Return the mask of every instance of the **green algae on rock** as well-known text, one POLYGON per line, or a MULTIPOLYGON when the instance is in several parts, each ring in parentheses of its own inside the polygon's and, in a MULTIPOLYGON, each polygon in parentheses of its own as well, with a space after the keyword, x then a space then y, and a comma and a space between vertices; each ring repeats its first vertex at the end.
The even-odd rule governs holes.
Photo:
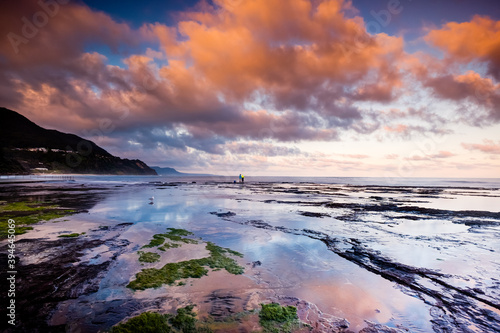
POLYGON ((184 238, 184 237, 193 235, 193 233, 183 229, 167 228, 168 232, 161 234, 155 234, 149 244, 142 247, 145 248, 149 248, 158 247, 161 245, 163 245, 161 250, 165 250, 169 248, 175 247, 179 247, 179 244, 171 243, 165 243, 166 239, 176 242, 196 244, 198 243, 197 240, 192 239, 188 238, 184 238))
POLYGON ((137 259, 141 262, 152 263, 159 261, 160 257, 162 257, 158 254, 153 252, 148 252, 138 251, 139 257, 139 259, 137 259))
POLYGON ((78 233, 64 234, 57 236, 60 238, 75 238, 85 234, 87 233, 83 232, 82 233, 78 233))
POLYGON ((173 248, 177 248, 181 246, 181 244, 165 242, 162 246, 158 247, 158 250, 165 251, 168 249, 173 248))
POLYGON ((236 261, 227 255, 243 257, 241 253, 225 248, 220 247, 210 242, 207 242, 206 249, 210 252, 210 256, 199 259, 194 259, 173 263, 169 263, 159 269, 155 268, 147 268, 136 274, 136 279, 130 282, 126 287, 136 290, 142 290, 150 288, 157 288, 164 284, 173 285, 176 281, 188 278, 200 278, 209 272, 207 267, 216 270, 224 269, 229 273, 237 275, 244 273, 244 268, 238 265, 236 261))
POLYGON ((278 303, 271 303, 269 304, 261 304, 261 310, 259 314, 259 321, 260 325, 264 328, 264 332, 292 332, 299 327, 301 323, 298 319, 297 312, 297 308, 293 306, 282 306, 278 303))
POLYGON ((28 225, 37 223, 41 221, 47 221, 76 213, 75 210, 64 209, 60 207, 41 202, 20 201, 22 202, 13 202, 0 205, 0 240, 7 238, 7 221, 12 218, 16 223, 15 234, 17 235, 26 233, 29 230, 34 229, 28 225))
POLYGON ((204 326, 200 326, 196 317, 196 313, 192 311, 194 306, 190 305, 183 308, 177 309, 177 313, 175 316, 168 314, 163 314, 152 312, 145 312, 128 320, 127 322, 115 325, 110 331, 110 333, 134 333, 138 332, 149 333, 164 333, 173 332, 192 333, 213 332, 204 326))

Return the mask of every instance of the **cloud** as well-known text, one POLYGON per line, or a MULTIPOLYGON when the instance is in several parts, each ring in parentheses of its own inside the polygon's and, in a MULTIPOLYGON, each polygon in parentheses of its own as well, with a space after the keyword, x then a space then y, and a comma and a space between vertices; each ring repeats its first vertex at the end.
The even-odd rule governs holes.
POLYGON ((230 143, 226 143, 222 148, 226 153, 239 154, 245 154, 263 156, 271 157, 278 156, 297 155, 302 154, 301 150, 296 147, 292 147, 280 146, 269 143, 261 142, 232 142, 230 143))
POLYGON ((409 125, 399 124, 398 125, 390 126, 385 126, 384 129, 385 131, 390 132, 401 133, 405 133, 409 131, 409 125))
MULTIPOLYGON (((473 103, 484 107, 487 111, 487 117, 482 117, 496 121, 500 121, 500 84, 495 84, 492 79, 482 77, 477 73, 473 71, 469 71, 462 75, 457 75, 449 74, 426 78, 424 86, 431 88, 438 97, 445 99, 456 101, 460 101, 467 100, 473 103)), ((476 118, 480 118, 483 114, 479 114, 476 118)))
MULTIPOLYGON (((159 124, 186 129, 192 137, 202 136, 206 139, 211 136, 220 140, 272 138, 281 141, 322 140, 338 140, 339 130, 351 129, 365 134, 377 128, 363 121, 363 111, 352 104, 357 100, 391 101, 399 84, 399 73, 390 63, 402 54, 402 39, 381 34, 373 36, 366 33, 363 19, 349 14, 355 12, 350 3, 341 1, 323 1, 313 4, 309 1, 259 0, 251 3, 241 2, 237 9, 224 2, 217 2, 217 7, 202 3, 196 11, 180 13, 177 27, 168 27, 159 23, 145 25, 134 31, 127 24, 115 22, 111 17, 78 4, 61 5, 58 12, 28 44, 19 45, 19 55, 13 54, 11 45, 4 40, 0 52, 7 60, 2 72, 10 87, 5 93, 8 106, 18 109, 41 125, 73 131, 93 132, 100 131, 102 123, 110 123, 114 131, 133 131, 141 126, 153 129, 159 124), (111 65, 105 56, 96 52, 83 52, 88 43, 101 43, 117 51, 125 44, 131 53, 142 38, 161 47, 159 52, 149 48, 142 54, 123 56, 123 66, 111 65), (245 103, 260 103, 264 110, 247 110, 241 106, 245 103), (41 57, 35 50, 46 50, 41 57), (287 8, 286 13, 272 8, 287 8)), ((9 18, 22 17, 41 10, 35 2, 23 9, 14 6, 5 12, 9 18)), ((23 29, 15 19, 5 20, 3 31, 23 29)), ((167 134, 163 141, 178 147, 185 145, 186 138, 169 138, 167 134)), ((207 152, 211 148, 198 145, 207 152)))
POLYGON ((353 159, 365 159, 370 157, 369 155, 361 154, 344 154, 346 155, 342 155, 353 159))
MULTIPOLYGON (((251 163, 251 157, 267 156, 286 159, 307 159, 307 153, 296 149, 293 144, 306 141, 339 141, 345 138, 391 140, 451 133, 450 126, 460 120, 477 127, 500 121, 500 87, 498 83, 497 39, 498 23, 486 18, 476 17, 470 22, 446 24, 429 32, 424 40, 445 52, 444 60, 423 53, 407 54, 402 36, 390 36, 384 33, 369 34, 363 19, 350 0, 263 0, 243 1, 217 0, 212 2, 201 1, 193 9, 177 13, 175 24, 147 23, 136 29, 80 2, 59 5, 57 14, 52 16, 35 1, 27 1, 23 7, 7 1, 0 15, 0 32, 5 36, 11 32, 28 40, 14 46, 9 38, 0 39, 0 103, 16 110, 43 126, 94 138, 126 156, 145 152, 157 165, 163 159, 174 166, 193 164, 202 169, 223 162, 224 157, 241 155, 251 163), (24 16, 29 21, 40 12, 46 12, 47 23, 38 27, 34 37, 23 37, 24 16), (430 93, 437 102, 447 103, 456 115, 451 122, 447 115, 432 105, 422 106, 421 97, 428 98, 430 93), (489 77, 479 70, 460 72, 475 61, 486 64, 489 77), (470 37, 480 33, 479 37, 472 41, 470 37)), ((341 162, 325 157, 316 161, 318 166, 341 162)), ((348 159, 364 159, 370 156, 362 154, 349 154, 348 159)), ((355 161, 346 161, 345 168, 356 168, 355 161)), ((259 160, 255 166, 275 162, 259 160)), ((435 158, 447 158, 445 152, 435 158)), ((242 163, 243 158, 230 163, 242 163)))
POLYGON ((236 8, 228 8, 226 2, 217 2, 222 8, 218 11, 205 5, 202 11, 184 12, 176 30, 156 24, 149 26, 150 34, 156 35, 167 55, 191 63, 196 71, 209 84, 223 95, 227 101, 240 102, 251 100, 257 95, 263 96, 268 107, 280 110, 290 109, 305 112, 312 109, 325 116, 346 119, 360 118, 359 110, 343 107, 342 99, 349 95, 357 99, 391 100, 399 81, 398 70, 390 64, 403 53, 402 39, 381 34, 374 36, 368 34, 360 17, 347 17, 345 10, 351 6, 347 1, 322 1, 315 3, 304 0, 287 1, 283 0, 257 0, 251 2, 241 1, 236 8), (355 88, 350 93, 345 89, 346 85, 355 88), (175 38, 175 32, 181 35, 181 39, 175 38))
MULTIPOLYGON (((383 127, 382 135, 388 138, 395 138, 407 140, 414 138, 419 136, 432 134, 433 135, 439 135, 450 134, 452 131, 442 127, 439 123, 435 125, 433 124, 429 126, 396 123, 392 125, 387 125, 383 127)), ((381 135, 378 136, 381 137, 381 135)))
POLYGON ((0 14, 0 30, 5 38, 0 39, 0 52, 8 64, 10 68, 16 68, 20 70, 29 70, 41 66, 64 67, 68 61, 78 58, 85 47, 90 43, 99 43, 117 51, 122 44, 135 45, 139 43, 139 35, 134 33, 126 23, 117 23, 105 13, 92 11, 89 7, 69 2, 64 4, 54 1, 23 1, 23 5, 8 0, 3 5, 0 14))
POLYGON ((456 156, 455 154, 448 151, 439 151, 438 153, 430 154, 426 154, 422 152, 418 152, 410 155, 404 158, 405 160, 414 161, 423 161, 439 159, 444 159, 456 156))
POLYGON ((440 158, 438 159, 445 158, 449 158, 455 156, 455 154, 448 151, 440 151, 436 154, 431 155, 431 158, 440 158))
POLYGON ((438 98, 458 102, 466 102, 470 104, 458 108, 459 112, 466 111, 467 115, 461 119, 475 126, 483 126, 487 121, 500 122, 500 85, 496 82, 500 81, 500 21, 496 21, 490 18, 476 15, 468 22, 450 22, 445 24, 439 29, 431 29, 424 38, 426 42, 438 48, 444 52, 444 59, 436 59, 428 56, 421 62, 413 62, 415 72, 425 87, 430 88, 438 98), (483 65, 487 68, 486 75, 482 75, 476 71, 470 70, 462 74, 456 72, 471 65, 477 67, 483 65))
POLYGON ((498 80, 500 80, 500 21, 496 21, 490 18, 476 15, 470 22, 461 22, 463 23, 452 22, 446 23, 441 29, 431 30, 424 39, 428 42, 438 47, 444 51, 448 57, 455 61, 463 62, 467 63, 476 60, 481 61, 486 63, 488 67, 488 73, 498 80))
POLYGON ((500 154, 500 140, 497 144, 492 140, 485 139, 482 144, 462 143, 462 146, 466 149, 473 151, 480 151, 484 153, 491 154, 500 154))

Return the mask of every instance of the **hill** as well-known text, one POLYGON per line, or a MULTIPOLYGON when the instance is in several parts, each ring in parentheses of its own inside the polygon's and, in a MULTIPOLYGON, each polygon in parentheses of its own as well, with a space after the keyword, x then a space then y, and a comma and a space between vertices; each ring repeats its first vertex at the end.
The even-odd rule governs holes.
POLYGON ((139 175, 156 175, 156 172, 140 160, 122 159, 111 154, 91 141, 87 140, 76 135, 43 128, 16 112, 5 108, 0 108, 0 174, 27 174, 37 172, 64 173, 91 174, 116 174, 139 175))
POLYGON ((188 177, 207 176, 214 176, 216 175, 208 174, 187 173, 177 171, 176 169, 170 167, 166 167, 152 166, 151 168, 155 170, 156 171, 158 175, 165 176, 184 176, 188 177))
POLYGON ((171 175, 173 176, 177 175, 177 176, 181 175, 185 175, 185 174, 180 172, 173 168, 167 167, 152 166, 151 168, 155 170, 156 171, 158 175, 163 175, 167 176, 171 175))

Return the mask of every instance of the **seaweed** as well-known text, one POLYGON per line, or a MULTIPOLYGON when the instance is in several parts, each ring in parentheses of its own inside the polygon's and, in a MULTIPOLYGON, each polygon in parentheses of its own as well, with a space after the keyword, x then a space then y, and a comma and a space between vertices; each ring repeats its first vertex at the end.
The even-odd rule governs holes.
POLYGON ((170 319, 169 322, 172 326, 184 332, 196 332, 196 315, 193 311, 193 304, 184 308, 177 309, 177 315, 170 319))
POLYGON ((172 332, 172 329, 170 325, 168 325, 168 315, 161 314, 152 312, 145 312, 130 319, 125 323, 121 323, 113 327, 110 331, 110 333, 133 333, 137 332, 150 333, 165 333, 172 332))
POLYGON ((141 262, 152 263, 159 261, 160 257, 160 255, 156 253, 152 252, 148 252, 138 251, 139 257, 139 259, 137 259, 141 262))
POLYGON ((158 250, 165 251, 168 249, 173 248, 177 248, 181 246, 182 245, 175 243, 171 243, 167 242, 162 245, 164 246, 158 247, 158 250))
POLYGON ((210 252, 210 256, 205 258, 188 260, 175 263, 168 263, 160 269, 154 268, 143 269, 142 271, 136 274, 136 279, 130 282, 126 287, 136 290, 143 290, 149 288, 157 288, 164 284, 173 285, 176 281, 189 278, 200 278, 208 274, 207 266, 212 269, 223 269, 232 274, 238 275, 244 273, 244 268, 238 265, 235 260, 227 256, 227 254, 242 256, 242 254, 229 249, 220 247, 210 242, 207 242, 206 249, 210 252))
POLYGON ((300 326, 300 322, 297 315, 297 308, 293 306, 282 306, 277 303, 271 303, 269 304, 261 304, 261 310, 259 314, 259 321, 260 325, 264 328, 264 332, 277 332, 275 333, 284 332, 291 332, 300 326))
POLYGON ((167 230, 170 230, 168 234, 176 236, 189 236, 194 235, 193 233, 184 229, 172 228, 167 228, 167 230))
POLYGON ((153 235, 153 239, 151 240, 149 244, 143 246, 142 248, 149 248, 156 247, 162 245, 165 241, 165 237, 161 234, 155 234, 157 235, 153 235))
POLYGON ((177 309, 177 313, 175 316, 168 314, 163 314, 152 312, 145 312, 128 320, 127 322, 115 325, 110 331, 110 333, 133 333, 137 332, 148 333, 167 333, 171 332, 194 333, 210 333, 212 331, 206 327, 199 325, 196 315, 193 311, 193 304, 182 308, 177 309))
POLYGON ((32 229, 34 229, 28 225, 37 223, 41 221, 47 221, 75 213, 77 212, 74 210, 63 209, 60 207, 52 205, 41 206, 47 203, 40 202, 26 202, 22 201, 18 202, 7 203, 0 206, 0 240, 7 238, 8 224, 7 225, 9 219, 13 219, 16 223, 15 234, 18 235, 23 234, 32 229))
MULTIPOLYGON (((193 235, 193 233, 183 229, 171 228, 167 228, 168 232, 161 234, 155 234, 149 244, 143 246, 142 248, 147 248, 158 247, 163 244, 168 239, 175 242, 181 242, 185 243, 198 244, 196 240, 188 238, 184 238, 184 237, 193 235)), ((166 243, 169 245, 164 245, 161 250, 165 251, 167 249, 175 247, 179 247, 180 245, 173 243, 166 243)))
POLYGON ((201 265, 209 267, 213 269, 224 269, 230 273, 236 275, 242 274, 244 271, 243 267, 239 266, 235 260, 225 255, 230 254, 235 256, 244 257, 241 253, 225 248, 220 247, 210 242, 207 242, 206 249, 210 252, 210 256, 205 258, 199 259, 201 265))
POLYGON ((64 234, 57 236, 60 238, 75 238, 80 236, 81 235, 87 234, 84 232, 81 233, 78 233, 64 234))

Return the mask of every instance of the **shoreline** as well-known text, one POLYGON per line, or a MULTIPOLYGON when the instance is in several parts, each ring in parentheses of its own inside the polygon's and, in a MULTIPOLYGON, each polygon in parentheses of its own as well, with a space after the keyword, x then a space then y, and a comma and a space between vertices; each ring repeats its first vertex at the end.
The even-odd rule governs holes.
MULTIPOLYGON (((484 286, 475 289, 454 286, 449 278, 450 272, 439 273, 431 266, 426 271, 403 261, 389 252, 384 247, 369 249, 376 244, 358 234, 355 241, 346 229, 346 237, 340 233, 335 237, 318 227, 331 220, 345 229, 357 226, 384 233, 390 238, 399 227, 413 221, 413 217, 430 221, 443 218, 453 220, 459 234, 467 230, 482 231, 500 226, 500 213, 461 213, 457 215, 452 210, 434 210, 422 207, 417 210, 406 208, 401 210, 405 202, 411 201, 413 205, 424 205, 423 201, 444 200, 447 196, 479 195, 494 200, 497 196, 484 190, 468 188, 468 195, 461 188, 435 188, 437 192, 427 193, 421 187, 406 192, 403 187, 392 187, 391 191, 378 186, 378 195, 385 193, 382 198, 370 193, 366 197, 353 198, 364 191, 372 192, 373 187, 297 184, 291 187, 286 184, 255 184, 245 183, 246 187, 232 186, 233 184, 175 184, 174 186, 152 183, 117 185, 117 184, 42 183, 36 185, 29 184, 2 184, 2 200, 14 194, 16 199, 40 197, 37 193, 44 193, 45 200, 68 208, 78 209, 81 213, 33 225, 35 230, 19 236, 17 242, 25 258, 20 257, 21 263, 18 270, 39 277, 44 271, 47 277, 45 297, 40 292, 36 293, 36 285, 26 275, 20 278, 20 285, 26 286, 26 294, 21 286, 20 295, 35 295, 46 305, 34 323, 37 325, 48 319, 62 330, 64 315, 70 308, 77 309, 96 296, 103 311, 96 324, 85 324, 78 319, 78 312, 72 312, 75 322, 87 327, 82 331, 95 332, 103 319, 109 326, 130 317, 137 312, 138 306, 144 310, 154 308, 162 312, 172 311, 174 302, 177 308, 196 301, 200 318, 205 318, 205 311, 224 314, 221 318, 249 309, 248 303, 256 310, 260 302, 279 300, 302 305, 313 312, 299 312, 299 317, 303 320, 316 316, 316 322, 309 325, 331 324, 333 330, 346 331, 345 317, 329 315, 328 320, 318 314, 328 315, 327 302, 321 310, 309 300, 293 295, 298 292, 282 288, 297 279, 298 275, 279 275, 272 273, 281 266, 269 263, 265 256, 255 256, 252 253, 258 250, 243 251, 244 258, 237 261, 246 268, 243 277, 246 287, 213 294, 221 280, 228 282, 238 278, 225 275, 208 284, 211 275, 217 277, 219 272, 209 272, 207 278, 189 280, 187 287, 161 287, 159 290, 181 288, 170 301, 166 293, 158 299, 160 303, 151 303, 156 297, 147 292, 139 292, 141 295, 151 295, 141 299, 123 287, 135 274, 129 260, 138 260, 135 254, 155 230, 161 231, 162 226, 175 226, 181 222, 154 223, 157 209, 159 213, 172 210, 160 206, 164 200, 165 204, 174 193, 182 194, 186 199, 179 198, 176 202, 185 202, 198 197, 199 209, 193 212, 181 209, 180 211, 195 215, 190 219, 199 220, 203 215, 208 221, 203 226, 190 223, 183 228, 195 233, 196 236, 225 245, 228 241, 221 237, 223 233, 210 231, 210 226, 214 224, 261 238, 270 231, 274 238, 281 234, 333 253, 359 267, 355 271, 366 270, 381 276, 400 287, 405 293, 424 300, 429 297, 440 301, 443 305, 429 307, 430 315, 429 319, 437 327, 450 329, 460 324, 453 319, 453 311, 458 311, 464 316, 474 313, 475 325, 500 325, 500 321, 491 320, 500 314, 498 301, 500 298, 495 292, 496 288, 486 290, 484 286), (134 202, 139 199, 136 214, 152 214, 151 217, 145 217, 152 222, 139 222, 145 219, 137 215, 137 221, 130 221, 127 216, 134 216, 121 213, 111 219, 98 213, 121 198, 134 202), (267 208, 279 212, 294 207, 295 215, 289 215, 303 222, 301 229, 292 224, 285 226, 276 219, 279 215, 267 214, 267 208), (105 320, 105 313, 119 299, 137 310, 125 313, 119 311, 105 320), (369 214, 400 214, 381 224, 364 221, 362 216, 369 214), (227 195, 232 204, 210 208, 215 193, 227 195), (473 312, 469 301, 463 301, 464 297, 483 302, 482 310, 473 312), (143 202, 135 193, 154 193, 155 204, 147 205, 146 195, 143 202), (79 278, 70 278, 67 283, 57 286, 57 277, 65 273, 79 278), (51 264, 59 263, 50 271, 42 259, 57 256, 50 260, 51 264), (57 237, 72 232, 82 236, 67 239, 57 237), (119 268, 123 277, 116 281, 112 272, 119 268), (449 290, 428 286, 426 279, 449 290), (101 295, 117 293, 115 297, 103 299, 101 295), (254 212, 244 207, 263 207, 254 212), (462 303, 456 303, 457 294, 461 295, 462 303), (360 216, 345 215, 350 210, 360 216), (403 196, 415 196, 421 200, 409 199, 403 196), (268 217, 265 220, 258 220, 260 214, 268 217), (274 197, 274 200, 266 200, 266 196, 274 197), (194 293, 202 284, 204 287, 194 293), (57 289, 49 292, 51 286, 57 289)), ((454 244, 439 234, 437 236, 428 236, 428 241, 414 236, 403 237, 407 242, 431 244, 434 242, 454 244)), ((175 249, 156 252, 166 259, 168 251, 174 256, 167 260, 175 262, 181 258, 175 255, 175 249)), ((361 320, 351 328, 362 332, 361 320)), ((392 325, 395 330, 403 330, 405 325, 398 327, 392 325)), ((306 263, 314 258, 313 256, 305 256, 306 263)), ((378 324, 364 323, 365 328, 378 324)), ((1 241, 2 254, 5 248, 4 241, 1 241)), ((381 309, 385 317, 387 311, 395 310, 381 309)), ((382 318, 374 311, 375 316, 364 317, 382 318)), ((478 246, 470 241, 468 247, 478 246)), ((32 319, 34 313, 26 313, 32 319)))

